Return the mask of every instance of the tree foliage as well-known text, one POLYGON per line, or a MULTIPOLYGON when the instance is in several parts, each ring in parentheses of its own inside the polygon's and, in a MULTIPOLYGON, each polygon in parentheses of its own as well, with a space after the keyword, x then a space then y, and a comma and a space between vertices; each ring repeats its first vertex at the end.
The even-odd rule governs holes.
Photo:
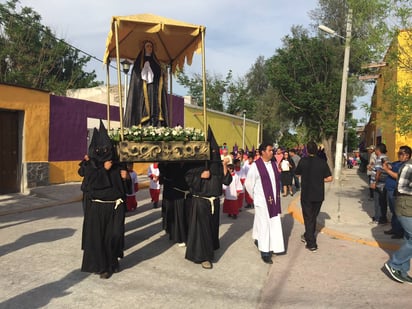
POLYGON ((10 0, 4 4, 0 4, 0 82, 12 84, 50 91, 63 95, 67 89, 91 87, 98 85, 95 72, 87 73, 83 69, 90 60, 90 56, 80 56, 78 50, 73 48, 64 41, 57 39, 51 29, 41 24, 41 16, 29 7, 18 8, 19 0, 10 0))

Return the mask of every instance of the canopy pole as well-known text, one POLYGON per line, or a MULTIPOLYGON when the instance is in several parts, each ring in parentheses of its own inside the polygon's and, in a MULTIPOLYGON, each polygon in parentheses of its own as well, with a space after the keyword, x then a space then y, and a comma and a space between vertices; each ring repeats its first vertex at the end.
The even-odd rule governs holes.
POLYGON ((203 93, 203 115, 204 129, 205 141, 207 141, 207 117, 206 110, 207 112, 206 105, 206 79, 205 60, 205 41, 204 43, 205 37, 205 29, 203 26, 201 29, 201 35, 202 55, 202 65, 203 93))
POLYGON ((120 68, 119 44, 118 35, 118 22, 115 22, 115 32, 116 48, 116 52, 117 72, 118 85, 119 105, 119 110, 120 130, 120 138, 122 142, 124 140, 123 131, 123 107, 122 86, 120 68))
POLYGON ((106 66, 106 75, 107 93, 107 130, 110 131, 110 87, 109 70, 110 62, 109 60, 106 66))
POLYGON ((171 128, 173 121, 173 85, 172 80, 173 76, 172 71, 172 63, 171 61, 169 68, 169 109, 169 125, 171 128))

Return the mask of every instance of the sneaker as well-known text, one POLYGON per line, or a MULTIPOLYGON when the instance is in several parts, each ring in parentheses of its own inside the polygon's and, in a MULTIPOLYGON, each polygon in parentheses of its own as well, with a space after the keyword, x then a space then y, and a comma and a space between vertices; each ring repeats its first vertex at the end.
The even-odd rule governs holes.
POLYGON ((379 221, 375 220, 372 221, 368 223, 371 225, 378 225, 379 223, 379 221))
MULTIPOLYGON (((387 263, 384 264, 384 265, 387 270, 392 278, 396 281, 401 282, 399 283, 404 283, 407 279, 403 277, 400 270, 397 270, 393 268, 387 263)), ((411 282, 407 282, 412 284, 412 280, 411 282)))
POLYGON ((412 277, 411 277, 408 275, 407 275, 403 277, 405 281, 404 282, 404 283, 411 284, 412 284, 412 277))
POLYGON ((304 234, 302 234, 301 237, 301 242, 305 244, 306 244, 306 240, 304 236, 304 234))

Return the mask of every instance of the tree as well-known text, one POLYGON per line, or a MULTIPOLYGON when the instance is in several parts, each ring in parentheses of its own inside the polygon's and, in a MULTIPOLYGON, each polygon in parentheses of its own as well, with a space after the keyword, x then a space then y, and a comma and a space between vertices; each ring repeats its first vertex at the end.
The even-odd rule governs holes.
POLYGON ((59 94, 64 94, 67 89, 91 87, 101 84, 95 81, 96 75, 94 71, 87 73, 82 69, 90 61, 90 56, 79 56, 79 50, 73 48, 64 41, 57 39, 50 28, 41 25, 41 16, 29 7, 22 7, 18 11, 19 0, 10 0, 4 4, 0 4, 0 82, 13 84, 50 91, 59 94))
MULTIPOLYGON (((388 50, 389 46, 395 41, 400 31, 412 29, 412 2, 407 0, 319 0, 319 8, 311 12, 313 20, 318 24, 325 24, 340 34, 345 33, 344 20, 349 7, 354 11, 353 23, 353 39, 351 43, 352 53, 350 64, 350 72, 356 74, 369 73, 361 70, 361 64, 373 62, 380 62, 385 56, 385 61, 392 65, 396 64, 398 69, 412 72, 412 31, 405 31, 407 44, 398 49, 388 50)), ((402 134, 408 134, 412 132, 411 112, 412 100, 412 84, 399 85, 395 79, 387 85, 388 90, 385 95, 385 101, 392 111, 396 111, 394 119, 389 119, 385 121, 396 121, 398 132, 402 134)))
MULTIPOLYGON (((231 71, 229 71, 224 80, 219 75, 215 74, 212 76, 206 71, 206 107, 218 111, 225 111, 228 104, 228 96, 232 95, 237 96, 237 91, 234 84, 231 71)), ((194 100, 198 106, 203 106, 203 78, 201 74, 195 73, 190 77, 183 71, 177 72, 177 82, 181 85, 188 88, 188 93, 194 100)), ((239 91, 238 95, 241 96, 241 92, 239 91)))

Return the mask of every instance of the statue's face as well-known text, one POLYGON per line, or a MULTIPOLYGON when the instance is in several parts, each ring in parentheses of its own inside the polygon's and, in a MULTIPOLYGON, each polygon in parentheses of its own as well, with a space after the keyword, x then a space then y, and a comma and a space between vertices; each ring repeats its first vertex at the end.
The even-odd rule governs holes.
POLYGON ((149 56, 150 55, 152 54, 153 50, 153 46, 151 42, 146 42, 144 46, 145 50, 145 55, 149 56))

